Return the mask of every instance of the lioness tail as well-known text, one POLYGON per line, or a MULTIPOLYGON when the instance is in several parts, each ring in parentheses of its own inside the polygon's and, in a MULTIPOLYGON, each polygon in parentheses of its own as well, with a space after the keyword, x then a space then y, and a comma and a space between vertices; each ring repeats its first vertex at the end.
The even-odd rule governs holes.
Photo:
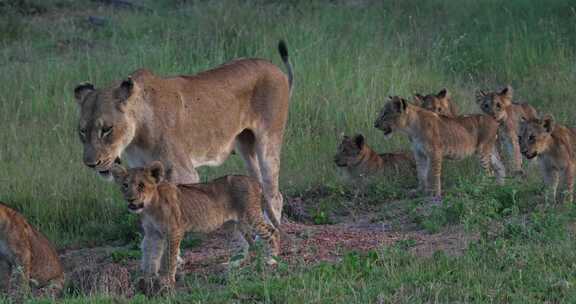
POLYGON ((292 91, 293 83, 293 79, 294 79, 292 66, 289 60, 288 50, 286 44, 284 40, 280 40, 278 44, 278 50, 280 54, 281 58, 285 65, 287 69, 288 77, 290 92, 292 91))

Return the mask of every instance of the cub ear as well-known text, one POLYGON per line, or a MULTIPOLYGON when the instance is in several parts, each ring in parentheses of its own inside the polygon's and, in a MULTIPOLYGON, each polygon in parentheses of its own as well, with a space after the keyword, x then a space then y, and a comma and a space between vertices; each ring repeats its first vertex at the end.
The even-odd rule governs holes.
POLYGON ((446 88, 444 88, 439 92, 438 92, 436 96, 439 98, 449 98, 450 96, 450 95, 446 88))
POLYGON ((545 128, 546 132, 550 133, 553 131, 555 124, 555 122, 553 117, 551 114, 547 114, 545 115, 544 115, 541 121, 542 122, 542 126, 545 128))
POLYGON ((475 93, 475 99, 476 103, 480 104, 483 100, 483 98, 488 94, 482 90, 477 90, 475 93))
POLYGON ((159 183, 163 181, 165 176, 165 172, 163 164, 159 161, 153 161, 148 168, 149 174, 155 179, 156 183, 159 183))
POLYGON ((498 94, 502 97, 507 99, 512 100, 513 96, 513 90, 511 86, 509 85, 506 86, 506 87, 501 90, 498 94))
POLYGON ((74 92, 74 96, 77 103, 81 105, 82 101, 87 94, 94 91, 95 89, 94 85, 90 83, 86 82, 80 84, 75 87, 74 92))
POLYGON ((404 98, 398 97, 394 98, 393 99, 394 105, 397 112, 401 113, 405 111, 407 107, 407 102, 404 98))
POLYGON ((125 103, 128 98, 132 95, 133 91, 134 84, 132 79, 133 78, 129 77, 121 83, 118 89, 116 90, 115 95, 120 101, 121 103, 125 103))
POLYGON ((414 99, 417 105, 422 106, 424 98, 424 96, 419 93, 415 93, 414 95, 414 99))
POLYGON ((356 134, 354 137, 354 141, 358 148, 362 148, 363 147, 365 143, 365 139, 363 135, 361 134, 356 134))
POLYGON ((111 172, 113 177, 116 182, 122 182, 125 178, 127 175, 127 170, 122 166, 118 164, 114 164, 111 169, 111 172))

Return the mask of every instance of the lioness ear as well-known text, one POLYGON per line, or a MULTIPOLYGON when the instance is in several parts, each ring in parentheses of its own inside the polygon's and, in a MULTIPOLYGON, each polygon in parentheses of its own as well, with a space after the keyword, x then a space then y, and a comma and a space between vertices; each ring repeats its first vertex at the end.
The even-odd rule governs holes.
POLYGON ((504 98, 511 100, 512 100, 513 96, 513 90, 511 86, 509 85, 508 85, 500 91, 499 95, 504 98))
POLYGON ((356 134, 354 137, 354 141, 358 148, 362 148, 363 147, 365 143, 365 139, 363 135, 361 134, 356 134))
POLYGON ((546 132, 551 133, 554 127, 554 123, 555 124, 553 116, 549 114, 546 114, 542 119, 542 126, 545 128, 546 132))
POLYGON ((123 103, 132 95, 134 85, 131 77, 129 77, 129 78, 123 81, 122 82, 119 87, 115 93, 116 98, 118 98, 122 104, 123 103))
POLYGON ((125 168, 122 166, 118 164, 114 164, 111 169, 112 177, 113 175, 114 180, 118 182, 122 182, 125 178, 127 176, 127 172, 125 168))
POLYGON ((94 91, 95 89, 94 85, 86 82, 87 83, 82 83, 75 87, 74 92, 74 96, 77 103, 81 105, 82 101, 87 94, 94 91))
POLYGON ((444 89, 443 89, 439 92, 438 92, 436 96, 439 98, 445 98, 450 97, 449 93, 445 87, 444 89))
POLYGON ((164 180, 165 172, 163 164, 159 161, 154 161, 149 167, 148 169, 150 174, 156 181, 156 183, 160 183, 164 180))

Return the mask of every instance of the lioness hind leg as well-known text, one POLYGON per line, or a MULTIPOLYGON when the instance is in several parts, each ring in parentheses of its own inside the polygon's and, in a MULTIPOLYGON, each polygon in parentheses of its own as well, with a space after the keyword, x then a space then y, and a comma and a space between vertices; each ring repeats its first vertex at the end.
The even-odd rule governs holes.
POLYGON ((240 155, 243 159, 245 163, 250 176, 257 178, 260 183, 262 183, 262 177, 257 157, 255 146, 255 137, 252 131, 248 130, 245 130, 236 137, 235 146, 236 150, 240 155))

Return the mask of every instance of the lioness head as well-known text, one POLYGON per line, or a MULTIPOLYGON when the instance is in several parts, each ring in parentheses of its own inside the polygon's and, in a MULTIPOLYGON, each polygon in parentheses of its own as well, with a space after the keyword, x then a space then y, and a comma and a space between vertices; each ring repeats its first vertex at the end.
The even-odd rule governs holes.
POLYGON ((437 113, 442 115, 451 116, 456 115, 451 107, 453 107, 450 94, 446 89, 442 89, 441 91, 436 94, 430 94, 424 96, 420 94, 415 94, 415 99, 419 104, 423 108, 437 113))
POLYGON ((120 165, 116 164, 112 167, 111 171, 115 181, 121 186, 121 190, 124 198, 128 203, 128 207, 131 212, 139 213, 150 205, 157 191, 157 185, 164 180, 164 168, 161 162, 156 161, 144 168, 136 168, 126 169, 120 165))
POLYGON ((115 161, 119 159, 124 149, 130 144, 134 137, 136 127, 130 105, 135 102, 133 94, 136 90, 136 86, 130 78, 120 83, 103 89, 96 89, 92 84, 86 83, 77 86, 74 91, 75 98, 80 110, 80 117, 78 125, 79 138, 83 144, 83 161, 86 166, 95 170, 106 178, 110 178, 110 170, 115 161))
POLYGON ((365 141, 363 135, 357 134, 352 138, 344 136, 338 148, 337 153, 334 158, 334 161, 338 167, 344 167, 353 166, 358 163, 359 159, 361 155, 362 148, 364 147, 365 141))
POLYGON ((509 85, 499 92, 485 92, 480 90, 476 94, 476 101, 479 106, 483 112, 491 116, 499 121, 506 119, 506 108, 512 104, 513 92, 512 88, 509 85))
POLYGON ((407 118, 406 111, 408 107, 408 102, 403 98, 396 96, 390 96, 388 102, 384 106, 374 124, 375 128, 379 129, 383 131, 385 136, 389 137, 395 130, 405 128, 407 124, 407 118))
POLYGON ((528 120, 522 119, 520 126, 519 141, 520 148, 522 153, 527 159, 531 159, 546 151, 548 149, 551 142, 551 134, 554 128, 554 118, 548 114, 541 119, 532 119, 528 120))

